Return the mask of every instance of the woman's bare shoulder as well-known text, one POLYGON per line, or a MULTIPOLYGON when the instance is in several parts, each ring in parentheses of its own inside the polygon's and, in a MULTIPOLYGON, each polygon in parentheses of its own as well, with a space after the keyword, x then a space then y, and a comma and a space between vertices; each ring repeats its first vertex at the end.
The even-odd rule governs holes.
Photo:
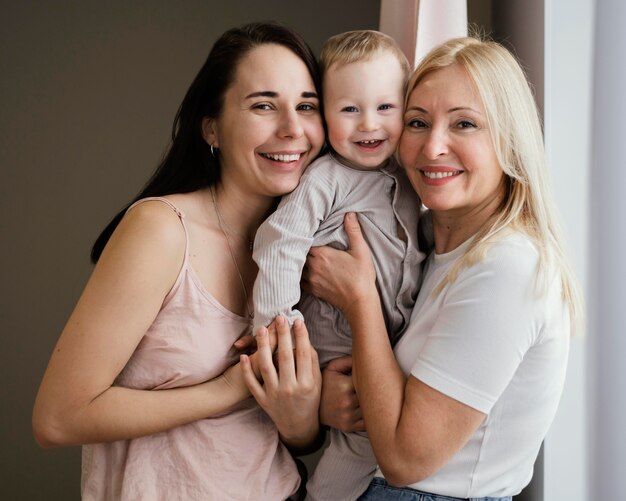
POLYGON ((138 271, 152 264, 155 268, 162 267, 171 262, 176 263, 181 263, 184 257, 186 241, 185 231, 178 213, 169 204, 156 200, 151 200, 139 203, 126 212, 107 244, 100 259, 101 263, 122 264, 134 263, 138 267, 138 271))

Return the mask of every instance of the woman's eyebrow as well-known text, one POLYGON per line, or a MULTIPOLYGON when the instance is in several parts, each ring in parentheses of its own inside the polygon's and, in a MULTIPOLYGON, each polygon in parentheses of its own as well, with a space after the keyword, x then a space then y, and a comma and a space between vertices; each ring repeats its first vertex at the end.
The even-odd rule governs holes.
POLYGON ((273 98, 278 97, 278 93, 274 91, 260 91, 249 94, 244 98, 246 99, 254 98, 259 97, 268 97, 273 98))
MULTIPOLYGON (((481 115, 480 111, 468 106, 457 106, 451 108, 447 110, 448 113, 452 113, 458 111, 470 111, 481 115)), ((417 111, 425 114, 429 114, 427 110, 421 107, 417 106, 407 107, 406 111, 417 111)))
POLYGON ((417 111, 426 114, 428 114, 428 112, 426 109, 416 106, 412 106, 406 108, 405 112, 412 111, 417 111))
POLYGON ((477 110, 469 106, 458 106, 456 107, 451 108, 447 111, 450 113, 458 111, 470 111, 478 114, 482 114, 477 110))
MULTIPOLYGON (((278 92, 266 90, 268 91, 262 91, 254 92, 246 96, 245 99, 255 98, 258 97, 262 97, 275 98, 279 96, 278 92)), ((301 93, 301 97, 306 98, 313 98, 318 99, 318 94, 314 92, 306 91, 301 93)))

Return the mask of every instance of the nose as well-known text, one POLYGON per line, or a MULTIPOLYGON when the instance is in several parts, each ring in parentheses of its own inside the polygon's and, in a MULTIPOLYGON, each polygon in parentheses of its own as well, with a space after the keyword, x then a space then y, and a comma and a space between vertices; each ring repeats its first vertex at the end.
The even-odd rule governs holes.
POLYGON ((279 134, 281 137, 292 138, 297 138, 303 136, 303 127, 301 121, 301 119, 296 110, 285 109, 280 115, 279 134))
POLYGON ((370 111, 365 111, 361 113, 361 118, 358 124, 358 130, 361 132, 369 132, 377 130, 379 126, 376 114, 370 111))
POLYGON ((422 150, 424 155, 429 159, 433 160, 449 152, 448 139, 447 131, 441 127, 437 128, 433 127, 427 134, 422 150))

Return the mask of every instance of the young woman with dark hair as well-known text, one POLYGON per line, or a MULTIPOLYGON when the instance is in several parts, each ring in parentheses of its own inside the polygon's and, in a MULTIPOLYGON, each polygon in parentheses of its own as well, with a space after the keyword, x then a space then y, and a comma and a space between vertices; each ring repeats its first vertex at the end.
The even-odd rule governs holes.
POLYGON ((285 499, 297 492, 301 479, 288 449, 306 449, 319 434, 318 411, 321 381, 317 356, 302 325, 295 327, 295 356, 288 327, 282 318, 257 334, 258 346, 267 348, 240 359, 232 343, 251 332, 251 290, 257 271, 250 248, 257 227, 273 210, 279 197, 295 188, 305 167, 318 155, 324 141, 317 60, 301 37, 291 30, 274 23, 257 23, 226 31, 215 44, 186 95, 176 117, 170 151, 140 194, 112 220, 93 246, 94 271, 53 352, 35 403, 32 428, 42 447, 83 445, 82 498, 86 500, 123 499, 285 499), (246 384, 252 370, 264 383, 255 393, 263 408, 252 398, 246 384), (268 352, 277 343, 280 363, 277 371, 268 352))

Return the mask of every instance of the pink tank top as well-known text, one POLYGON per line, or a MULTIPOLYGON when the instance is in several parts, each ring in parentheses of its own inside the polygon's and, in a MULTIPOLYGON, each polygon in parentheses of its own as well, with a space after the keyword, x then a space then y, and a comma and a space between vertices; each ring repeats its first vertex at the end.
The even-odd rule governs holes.
MULTIPOLYGON (((273 500, 285 500, 297 490, 300 480, 294 461, 279 439, 275 425, 253 399, 249 398, 221 415, 208 418, 152 435, 129 440, 83 446, 81 491, 83 500, 273 500)), ((139 389, 155 390, 194 385, 215 377, 237 361, 237 354, 231 349, 234 341, 251 330, 251 321, 229 311, 205 290, 189 263, 188 252, 189 237, 183 214, 169 200, 162 198, 147 198, 137 202, 157 200, 167 204, 179 215, 186 234, 185 258, 177 280, 166 297, 157 316, 116 381, 116 385, 139 389)))

